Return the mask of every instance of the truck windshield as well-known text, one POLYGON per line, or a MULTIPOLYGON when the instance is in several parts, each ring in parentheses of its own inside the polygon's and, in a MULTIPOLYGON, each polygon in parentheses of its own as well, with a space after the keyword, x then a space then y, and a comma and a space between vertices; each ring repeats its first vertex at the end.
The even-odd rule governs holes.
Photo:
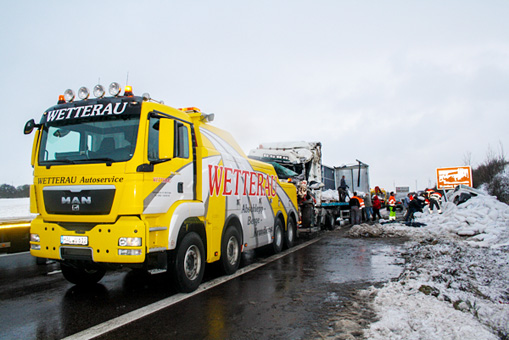
POLYGON ((39 155, 39 165, 54 165, 79 163, 120 162, 130 160, 134 153, 137 139, 139 120, 139 114, 137 115, 128 115, 101 117, 93 117, 86 119, 45 123, 43 127, 39 155))

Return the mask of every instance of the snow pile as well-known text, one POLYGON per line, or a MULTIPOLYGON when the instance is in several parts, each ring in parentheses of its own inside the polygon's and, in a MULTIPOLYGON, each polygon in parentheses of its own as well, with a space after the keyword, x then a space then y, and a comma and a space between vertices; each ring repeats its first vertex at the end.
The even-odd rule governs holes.
POLYGON ((413 239, 412 243, 403 255, 406 261, 405 267, 399 278, 379 289, 372 287, 368 293, 376 295, 373 306, 379 318, 364 334, 367 339, 509 339, 509 207, 490 196, 473 198, 458 206, 447 203, 443 204, 442 214, 431 214, 427 211, 416 215, 416 221, 427 225, 418 229, 397 223, 353 226, 348 235, 360 237, 395 237, 404 236, 413 239))
POLYGON ((426 224, 424 228, 412 228, 400 223, 390 223, 369 225, 365 224, 353 226, 347 234, 352 237, 409 237, 420 240, 424 237, 431 236, 440 239, 452 239, 461 240, 472 246, 481 247, 509 247, 509 206, 499 201, 494 196, 477 196, 458 206, 452 203, 447 202, 442 205, 442 214, 438 214, 435 210, 431 215, 427 207, 423 213, 416 213, 416 222, 426 224))
POLYGON ((388 283, 380 290, 372 288, 371 292, 377 293, 374 303, 375 310, 382 319, 372 324, 365 337, 371 339, 496 339, 509 336, 509 293, 507 284, 509 280, 508 250, 492 248, 475 248, 453 241, 439 241, 431 239, 427 242, 415 244, 405 256, 407 263, 404 271, 396 281, 388 283))
POLYGON ((5 221, 31 220, 36 216, 30 213, 30 198, 13 198, 11 199, 0 199, 0 222, 5 221))
POLYGON ((423 213, 416 213, 416 220, 428 225, 427 229, 437 236, 446 238, 454 235, 466 237, 465 241, 474 246, 487 246, 498 247, 509 246, 509 206, 499 201, 494 196, 479 196, 470 199, 464 203, 457 206, 449 202, 444 203, 442 208, 443 214, 430 214, 427 210, 423 213))
POLYGON ((347 232, 347 236, 352 237, 407 237, 411 235, 413 239, 414 238, 426 238, 429 233, 417 228, 408 229, 410 228, 402 224, 396 223, 385 224, 383 225, 378 223, 373 225, 365 224, 355 225, 347 232))

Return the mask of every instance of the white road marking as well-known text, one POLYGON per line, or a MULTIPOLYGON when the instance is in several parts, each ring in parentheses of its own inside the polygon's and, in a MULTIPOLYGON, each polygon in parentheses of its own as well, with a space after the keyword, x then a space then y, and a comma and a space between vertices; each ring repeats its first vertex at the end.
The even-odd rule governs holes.
POLYGON ((215 287, 228 281, 254 270, 294 252, 306 247, 320 240, 324 236, 320 236, 311 240, 289 249, 279 254, 274 255, 259 262, 240 269, 232 275, 220 277, 214 280, 201 284, 196 291, 187 294, 181 293, 174 295, 136 310, 130 312, 118 317, 92 327, 64 338, 63 340, 85 340, 100 336, 111 331, 163 309, 215 287))
POLYGON ((47 276, 52 275, 53 275, 61 273, 61 270, 54 270, 56 271, 49 272, 45 275, 49 275, 47 276))
POLYGON ((17 256, 21 255, 30 254, 29 250, 24 252, 15 253, 5 254, 0 254, 0 257, 4 257, 17 256))

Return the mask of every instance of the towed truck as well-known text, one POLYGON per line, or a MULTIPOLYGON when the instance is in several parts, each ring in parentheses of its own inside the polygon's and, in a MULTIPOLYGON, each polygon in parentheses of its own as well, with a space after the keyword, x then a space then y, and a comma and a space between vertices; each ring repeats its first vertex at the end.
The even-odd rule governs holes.
POLYGON ((75 100, 75 92, 69 89, 60 96, 57 104, 44 112, 38 124, 32 118, 25 126, 25 135, 35 130, 31 160, 35 177, 30 192, 30 210, 37 215, 30 224, 30 252, 34 257, 59 260, 63 276, 73 284, 92 284, 101 280, 107 270, 126 267, 148 271, 152 273, 167 272, 181 292, 190 292, 197 289, 202 280, 206 264, 216 262, 223 273, 232 274, 238 269, 242 252, 266 246, 276 253, 294 244, 298 214, 296 188, 293 184, 280 181, 272 165, 248 158, 229 133, 211 125, 215 114, 206 114, 195 108, 175 109, 153 99, 147 94, 135 97, 130 86, 126 86, 123 95, 119 83, 111 83, 109 90, 110 96, 105 96, 105 89, 99 84, 93 90, 95 98, 90 98, 89 90, 83 87, 78 90, 79 100, 75 100))
POLYGON ((327 201, 322 194, 327 189, 337 190, 341 178, 344 174, 351 188, 356 188, 360 190, 369 191, 368 165, 359 161, 359 166, 346 166, 330 167, 322 164, 322 144, 318 142, 311 142, 300 141, 296 142, 261 143, 258 148, 249 151, 248 157, 273 164, 280 178, 286 178, 296 182, 298 189, 300 221, 299 232, 314 232, 320 229, 333 229, 337 220, 346 221, 349 217, 349 207, 347 202, 327 201))

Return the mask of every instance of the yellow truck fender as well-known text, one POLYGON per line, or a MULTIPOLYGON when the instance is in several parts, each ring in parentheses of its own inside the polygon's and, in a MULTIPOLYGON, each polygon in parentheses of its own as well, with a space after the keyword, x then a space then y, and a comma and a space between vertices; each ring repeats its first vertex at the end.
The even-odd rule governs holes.
MULTIPOLYGON (((276 188, 276 192, 278 197, 282 204, 284 209, 285 209, 287 218, 286 223, 288 223, 289 218, 293 217, 295 221, 298 221, 298 212, 296 206, 296 202, 292 201, 287 192, 283 189, 281 185, 278 184, 276 188)), ((293 185, 291 185, 285 184, 287 185, 287 189, 288 191, 292 191, 296 190, 293 185)), ((296 197, 296 192, 295 195, 296 197)))
POLYGON ((205 208, 203 202, 184 202, 176 207, 171 219, 170 226, 168 244, 168 249, 172 250, 176 248, 178 238, 180 230, 182 226, 187 219, 191 217, 203 217, 205 212, 205 208))

